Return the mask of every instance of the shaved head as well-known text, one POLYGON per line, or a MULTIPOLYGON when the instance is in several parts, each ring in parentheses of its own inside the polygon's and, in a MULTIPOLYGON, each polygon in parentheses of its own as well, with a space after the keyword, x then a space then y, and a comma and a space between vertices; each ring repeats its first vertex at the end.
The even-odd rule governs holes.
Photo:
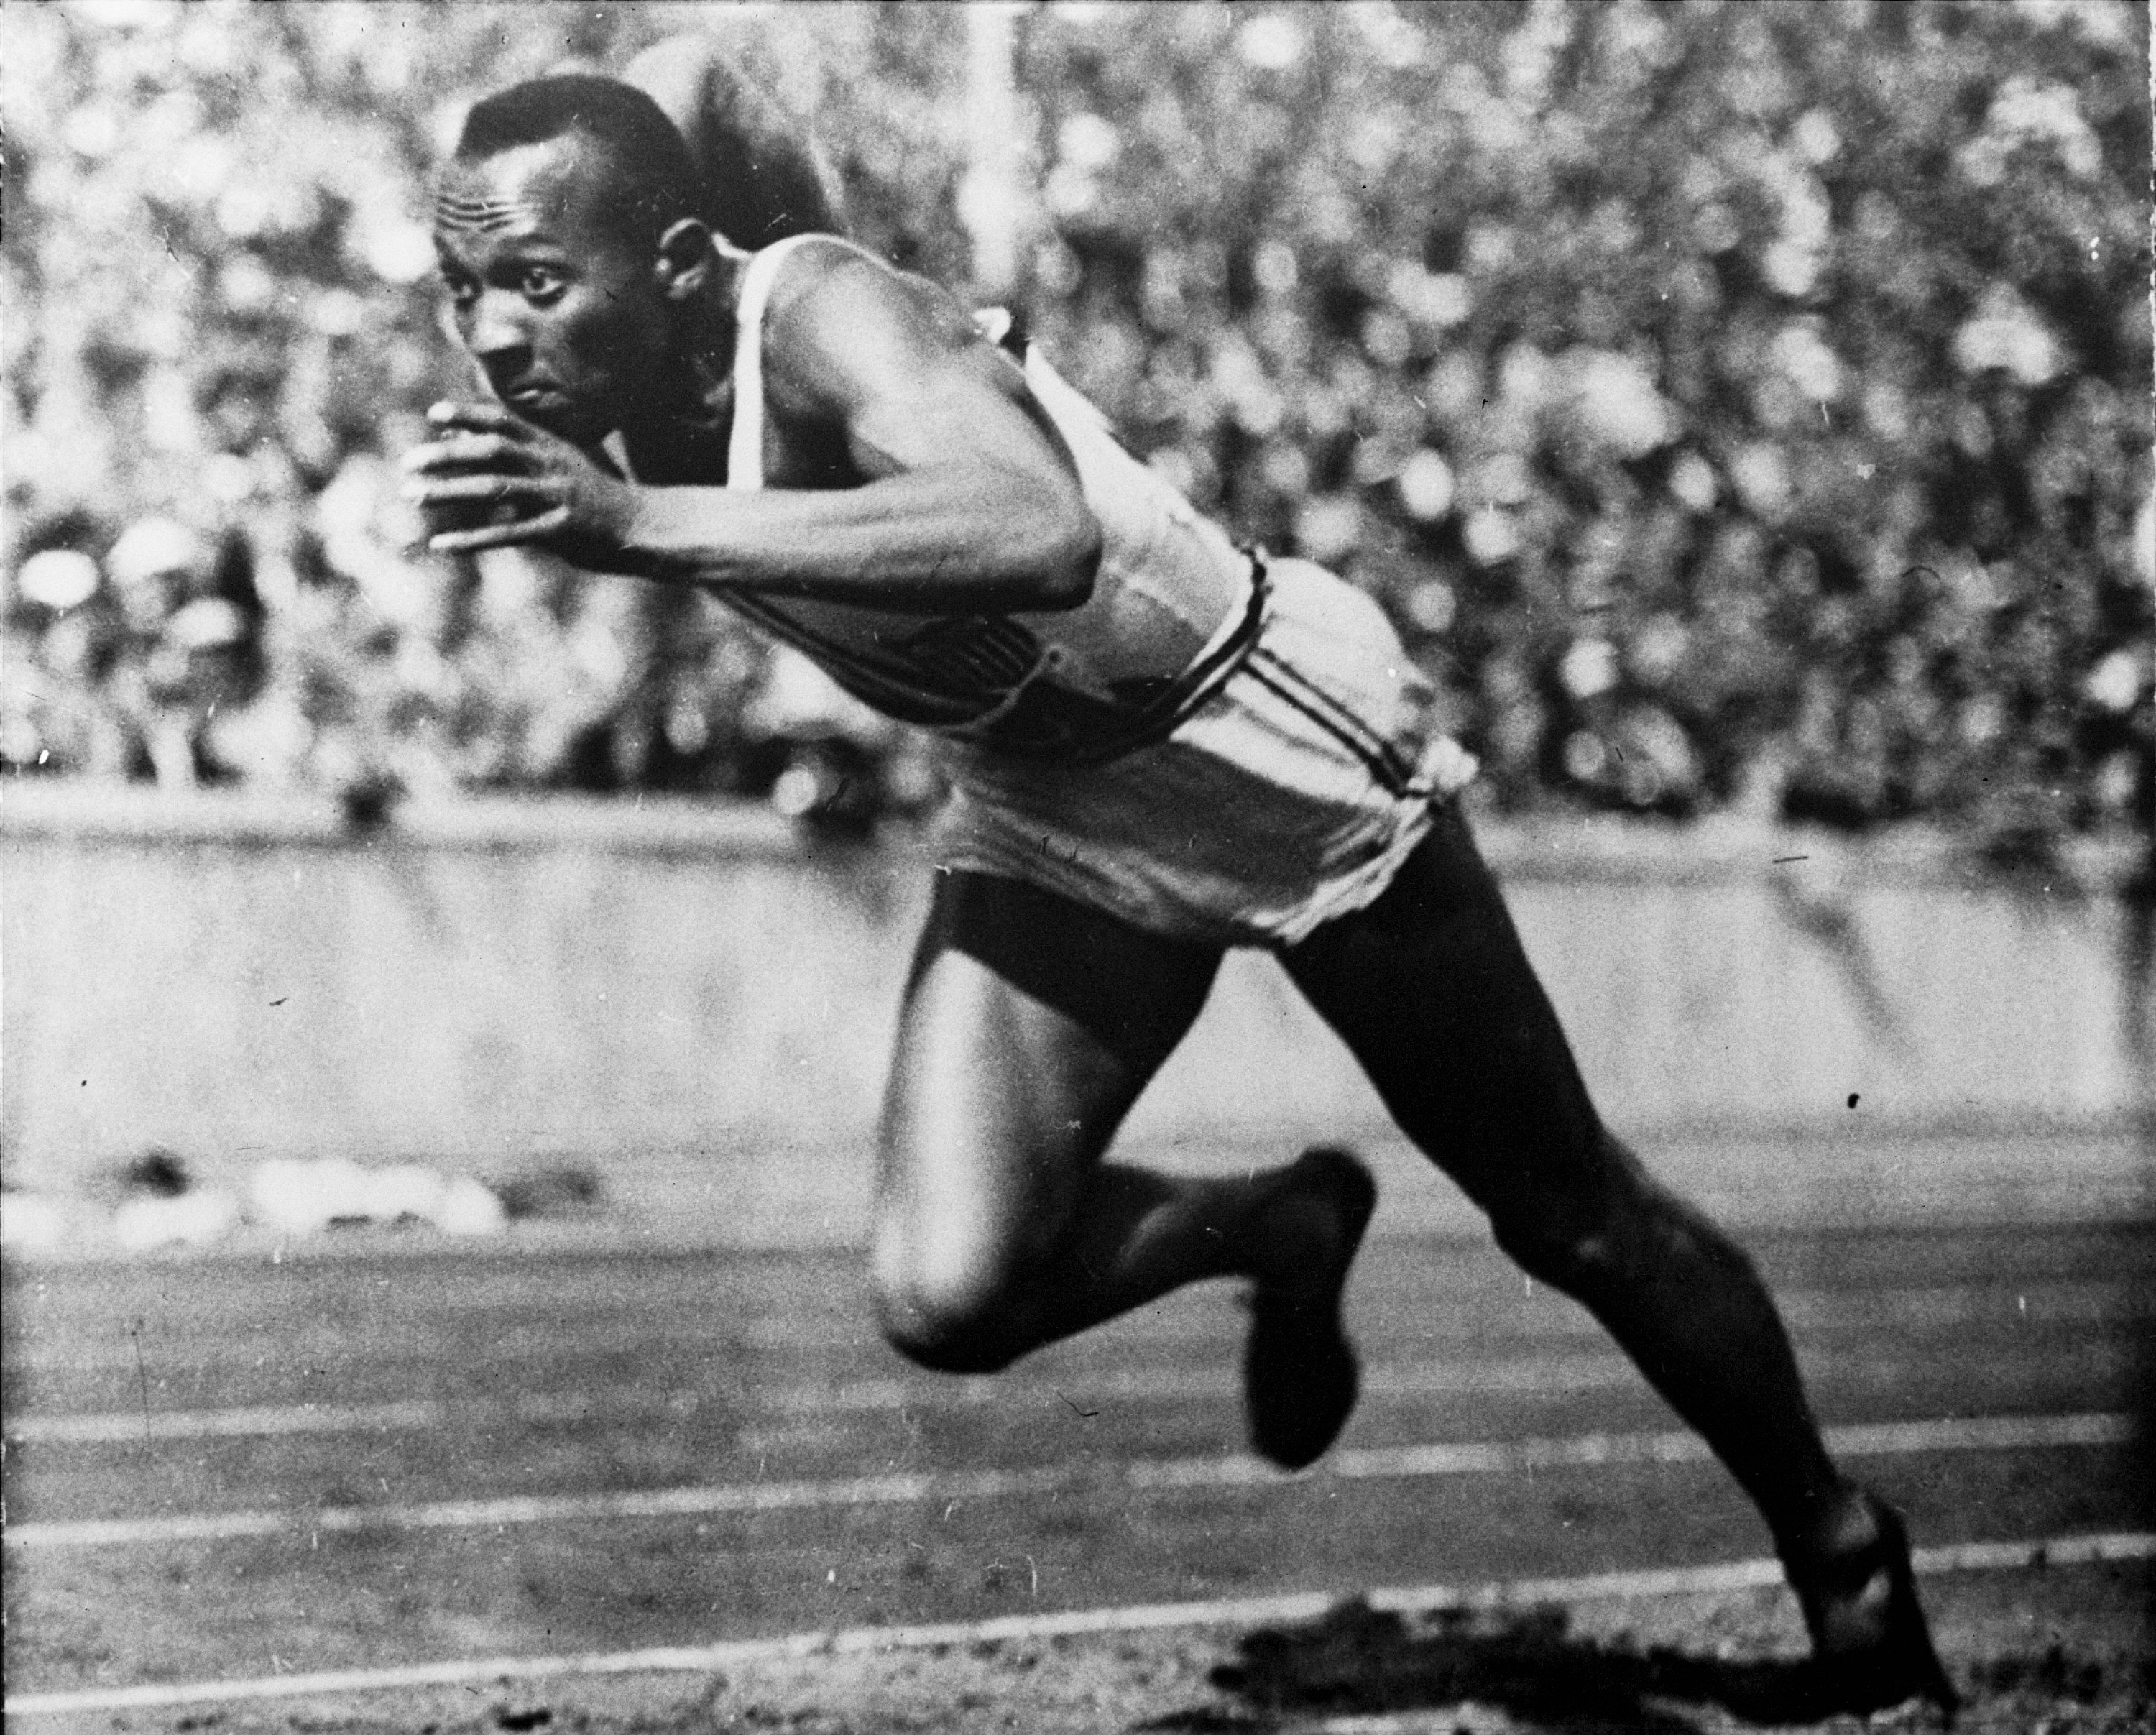
MULTIPOLYGON (((526 146, 574 136, 597 147, 586 157, 606 180, 603 218, 619 239, 641 245, 654 244, 674 222, 695 215, 696 172, 680 133, 651 98, 633 86, 607 78, 578 74, 544 78, 518 84, 479 102, 466 116, 454 153, 454 165, 471 166, 526 146)), ((472 177, 452 173, 445 177, 437 192, 435 215, 439 226, 455 232, 483 233, 505 228, 528 214, 481 189, 472 177)))

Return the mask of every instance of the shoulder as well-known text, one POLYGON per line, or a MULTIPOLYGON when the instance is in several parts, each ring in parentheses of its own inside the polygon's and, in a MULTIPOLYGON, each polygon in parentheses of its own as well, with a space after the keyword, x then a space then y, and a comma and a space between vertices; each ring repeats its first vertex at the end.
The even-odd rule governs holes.
POLYGON ((814 321, 830 310, 850 304, 891 300, 907 292, 907 281, 892 267, 862 246, 841 236, 819 234, 789 239, 757 257, 773 259, 766 317, 767 327, 814 321))
POLYGON ((806 388, 850 376, 891 371, 939 372, 947 365, 971 365, 976 357, 991 356, 973 321, 957 299, 927 280, 900 271, 865 249, 841 238, 817 236, 789 244, 770 282, 763 326, 765 365, 769 374, 806 388))

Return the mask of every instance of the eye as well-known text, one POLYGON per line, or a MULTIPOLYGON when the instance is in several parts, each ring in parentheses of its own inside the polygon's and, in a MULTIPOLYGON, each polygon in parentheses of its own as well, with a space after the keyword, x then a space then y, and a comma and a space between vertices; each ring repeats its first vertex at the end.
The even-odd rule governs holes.
POLYGON ((453 306, 459 310, 469 307, 477 298, 478 285, 475 280, 466 274, 444 268, 441 274, 443 284, 453 306))
POLYGON ((529 300, 537 303, 549 302, 558 298, 567 286, 567 280, 552 268, 531 264, 524 268, 519 274, 518 285, 521 293, 529 300))

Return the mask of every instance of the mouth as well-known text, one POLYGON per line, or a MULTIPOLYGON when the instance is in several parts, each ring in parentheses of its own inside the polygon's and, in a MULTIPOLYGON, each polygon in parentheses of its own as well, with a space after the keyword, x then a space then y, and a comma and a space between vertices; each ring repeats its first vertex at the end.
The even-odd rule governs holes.
POLYGON ((589 399, 546 380, 528 378, 511 383, 497 384, 495 388, 497 398, 523 420, 557 436, 581 442, 598 415, 589 399))
POLYGON ((524 413, 567 408, 568 400, 565 394, 550 386, 531 384, 514 388, 501 393, 503 401, 514 408, 524 413))

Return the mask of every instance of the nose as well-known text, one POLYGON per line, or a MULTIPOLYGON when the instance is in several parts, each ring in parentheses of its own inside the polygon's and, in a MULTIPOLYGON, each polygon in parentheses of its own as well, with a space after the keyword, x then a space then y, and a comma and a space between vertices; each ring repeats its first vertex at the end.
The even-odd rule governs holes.
POLYGON ((529 350, 530 340, 516 311, 512 298, 492 293, 483 293, 466 312, 462 321, 464 343, 477 360, 490 364, 511 358, 529 350))

